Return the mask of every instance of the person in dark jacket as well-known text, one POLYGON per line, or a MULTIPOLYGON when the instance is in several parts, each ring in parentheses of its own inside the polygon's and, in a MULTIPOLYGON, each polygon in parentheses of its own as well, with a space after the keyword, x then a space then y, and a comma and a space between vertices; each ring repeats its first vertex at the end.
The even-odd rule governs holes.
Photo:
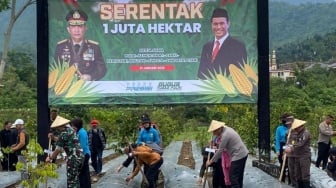
POLYGON ((91 127, 89 131, 88 132, 89 142, 89 146, 91 153, 91 159, 92 165, 95 171, 96 175, 100 175, 100 174, 102 171, 102 160, 103 150, 105 149, 106 145, 106 137, 103 129, 99 127, 99 121, 95 119, 93 119, 90 124, 91 124, 91 127))
MULTIPOLYGON (((206 163, 209 159, 213 157, 213 153, 208 153, 210 152, 206 151, 206 147, 203 147, 202 150, 202 157, 203 159, 201 167, 199 172, 199 176, 197 180, 197 184, 200 185, 202 185, 204 177, 205 175, 206 177, 208 182, 208 186, 211 187, 212 187, 212 171, 210 174, 208 169, 208 171, 207 172, 206 163)), ((210 144, 209 149, 211 145, 212 144, 210 144)), ((207 168, 209 169, 209 167, 207 168)))
POLYGON ((330 161, 327 164, 327 173, 331 178, 332 176, 333 180, 336 180, 336 147, 334 147, 330 149, 329 153, 329 157, 330 161))
POLYGON ((3 155, 3 158, 1 162, 2 168, 2 170, 8 170, 10 165, 12 165, 13 162, 11 161, 9 161, 9 153, 7 152, 5 152, 4 148, 10 147, 12 145, 11 142, 11 130, 10 132, 11 123, 10 121, 6 121, 4 124, 4 128, 0 131, 0 137, 1 151, 3 155))

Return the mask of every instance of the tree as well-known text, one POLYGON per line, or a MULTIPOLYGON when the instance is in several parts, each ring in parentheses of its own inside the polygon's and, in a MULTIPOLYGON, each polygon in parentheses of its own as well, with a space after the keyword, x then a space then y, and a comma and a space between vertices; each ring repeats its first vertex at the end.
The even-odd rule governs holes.
POLYGON ((27 7, 37 2, 35 1, 37 0, 27 0, 23 3, 21 7, 17 9, 16 4, 16 0, 4 0, 6 1, 1 1, 0 6, 0 11, 3 10, 10 9, 11 13, 10 19, 6 30, 4 34, 3 52, 1 57, 0 66, 0 80, 2 80, 4 74, 4 70, 5 68, 8 55, 9 45, 10 43, 11 33, 15 23, 20 16, 27 7))

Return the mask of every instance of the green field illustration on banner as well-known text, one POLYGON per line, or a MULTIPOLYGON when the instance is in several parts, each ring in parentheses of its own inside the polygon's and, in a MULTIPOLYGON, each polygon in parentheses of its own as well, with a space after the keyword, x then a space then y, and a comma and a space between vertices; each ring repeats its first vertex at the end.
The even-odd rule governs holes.
POLYGON ((225 0, 217 1, 213 0, 199 1, 117 1, 78 1, 79 6, 75 7, 58 0, 49 0, 49 101, 49 105, 78 104, 172 104, 195 103, 255 103, 257 99, 258 87, 257 0, 225 0))

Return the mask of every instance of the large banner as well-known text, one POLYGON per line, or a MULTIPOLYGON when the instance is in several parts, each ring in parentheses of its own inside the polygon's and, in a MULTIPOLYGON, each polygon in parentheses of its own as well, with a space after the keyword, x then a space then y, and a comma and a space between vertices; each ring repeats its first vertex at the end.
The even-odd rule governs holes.
POLYGON ((67 4, 60 0, 49 0, 49 50, 50 54, 49 67, 49 105, 70 104, 171 104, 194 103, 253 103, 257 102, 258 82, 257 15, 257 0, 215 0, 155 1, 139 0, 129 1, 125 0, 101 1, 78 0, 76 4, 67 4))

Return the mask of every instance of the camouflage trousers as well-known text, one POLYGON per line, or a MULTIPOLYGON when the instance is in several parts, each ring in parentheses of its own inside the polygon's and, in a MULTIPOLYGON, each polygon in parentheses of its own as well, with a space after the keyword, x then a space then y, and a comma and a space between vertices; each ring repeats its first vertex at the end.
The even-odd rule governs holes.
POLYGON ((69 158, 67 161, 67 166, 66 164, 67 172, 67 187, 70 188, 79 188, 80 186, 79 181, 79 177, 78 177, 83 163, 83 159, 81 158, 69 158))

